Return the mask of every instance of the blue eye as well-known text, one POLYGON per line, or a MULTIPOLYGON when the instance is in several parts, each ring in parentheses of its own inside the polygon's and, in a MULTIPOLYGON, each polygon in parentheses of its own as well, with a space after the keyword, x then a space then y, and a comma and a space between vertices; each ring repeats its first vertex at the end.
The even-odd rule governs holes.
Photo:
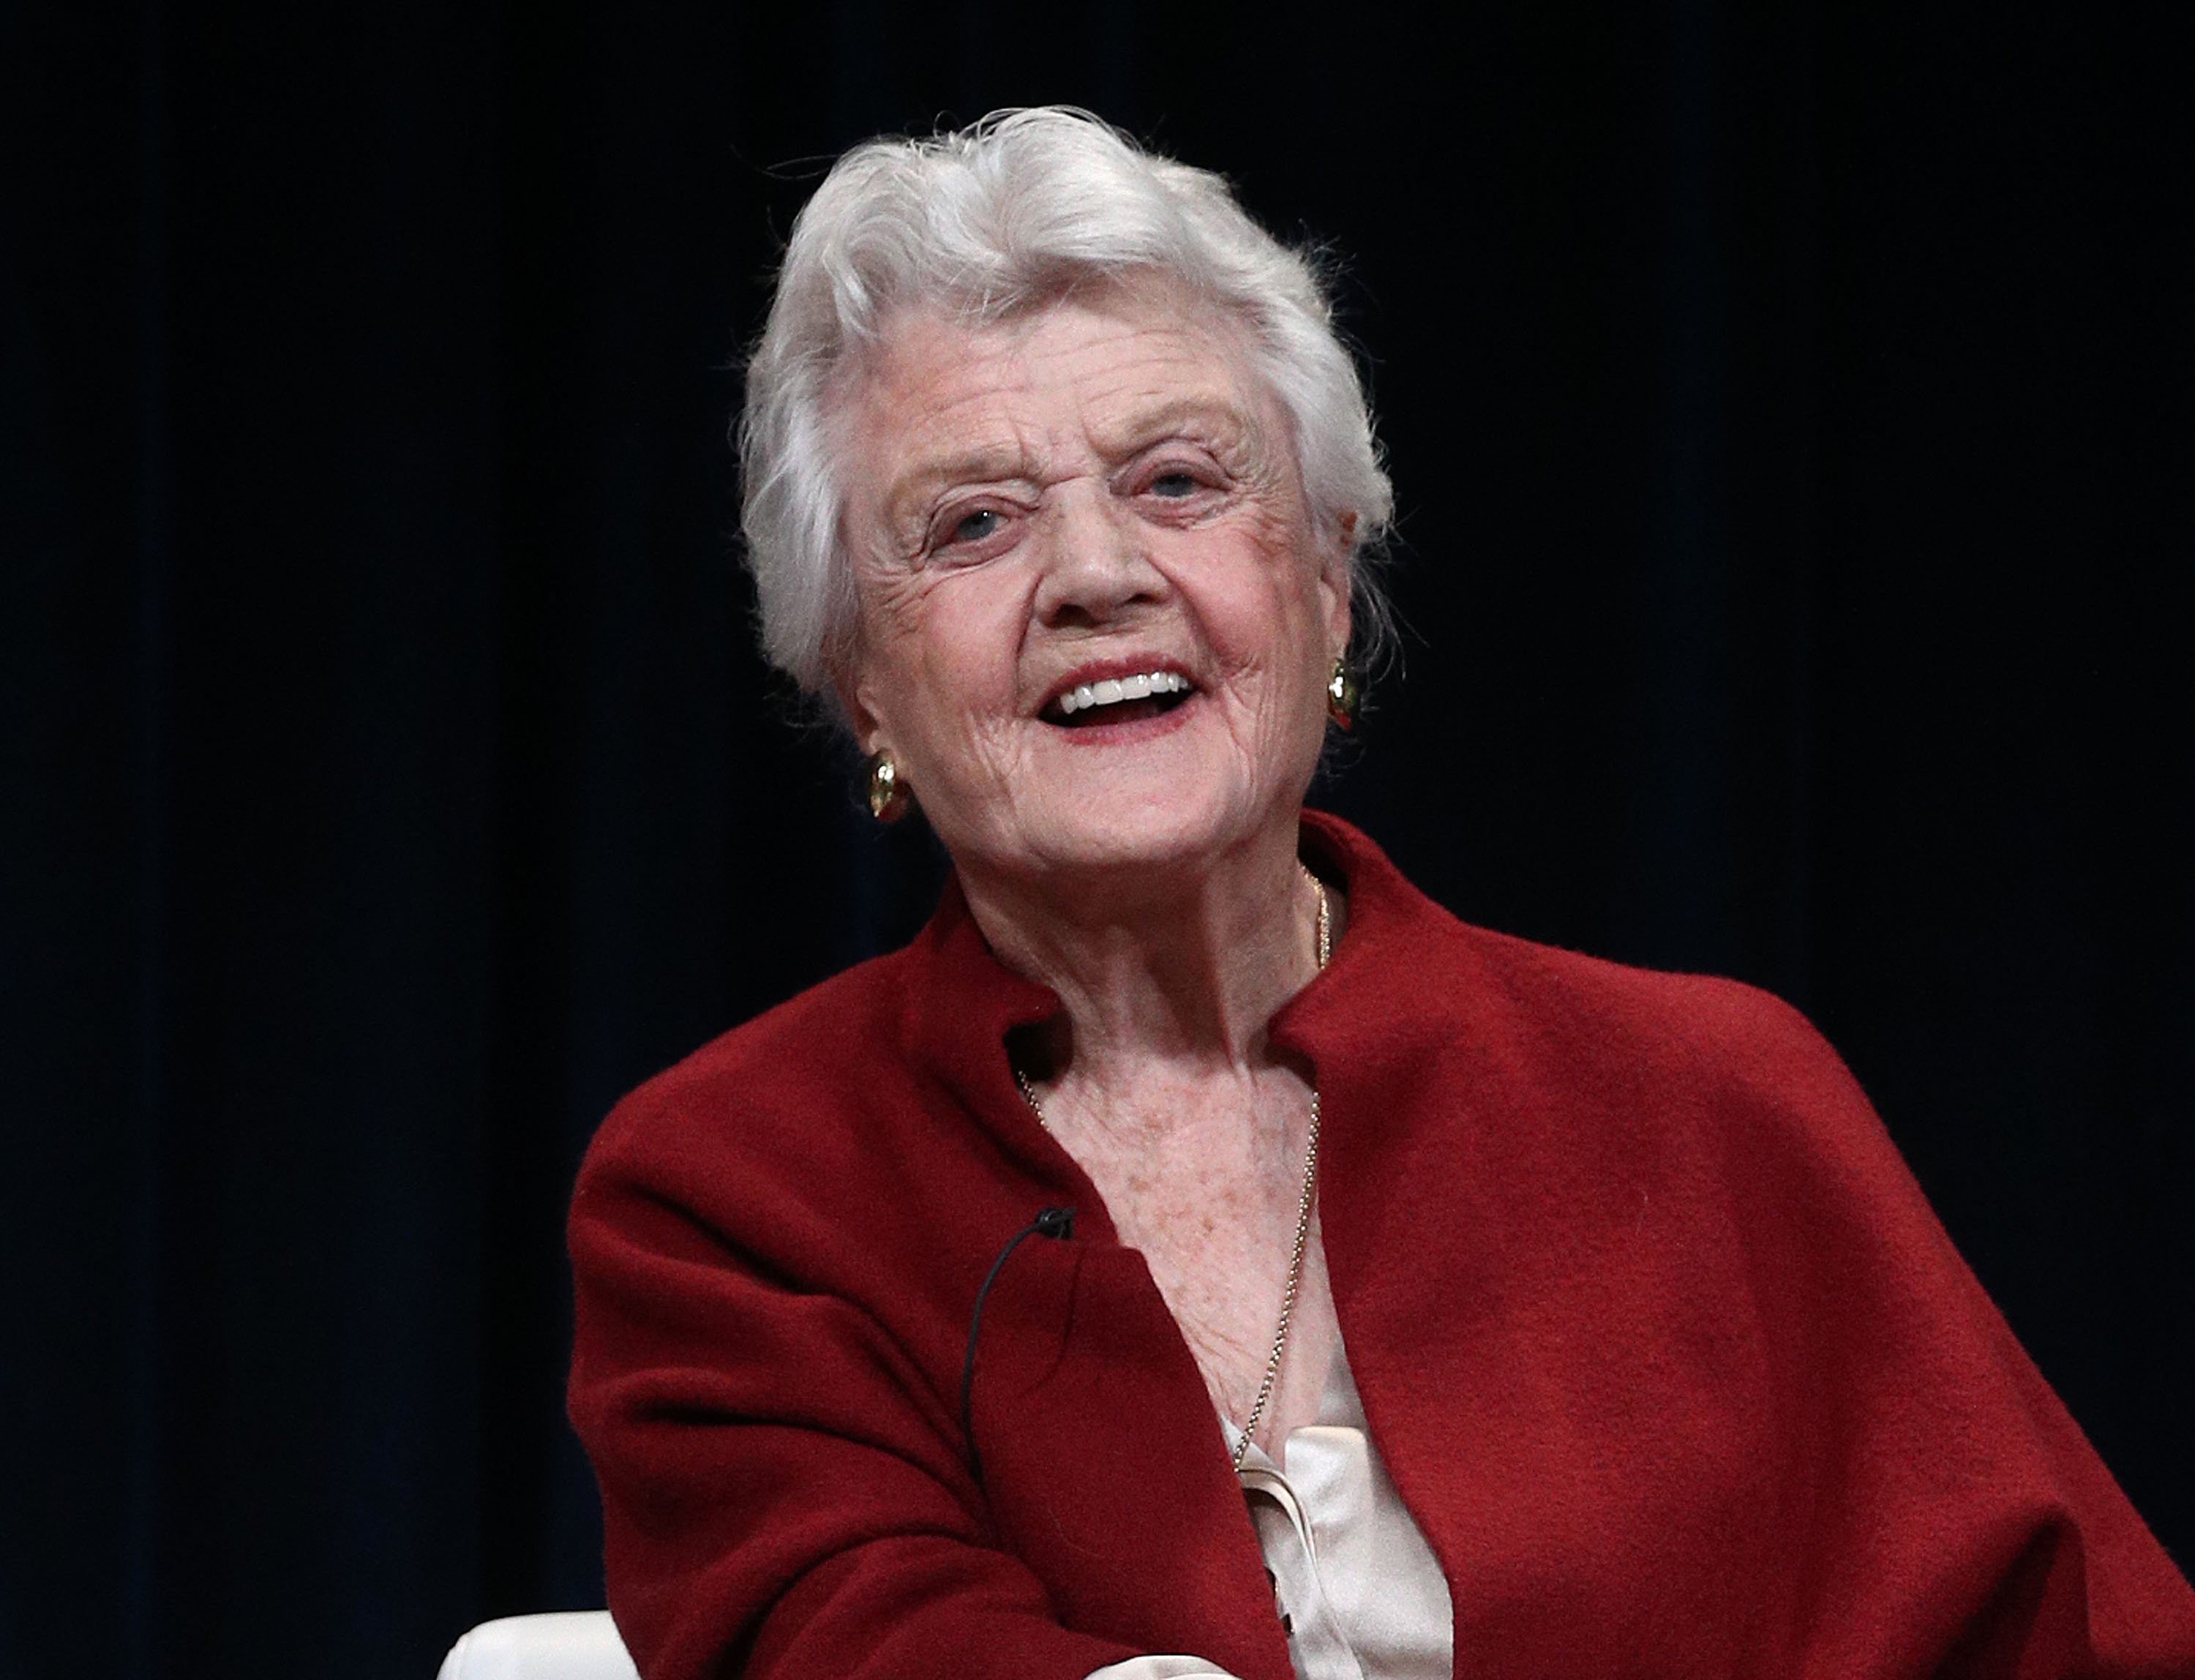
POLYGON ((1003 522, 1003 517, 995 510, 983 509, 967 514, 956 522, 952 528, 949 540, 953 542, 979 542, 996 533, 1003 522))
POLYGON ((1168 499, 1180 499, 1194 494, 1199 487, 1195 477, 1185 471, 1161 474, 1149 482, 1149 493, 1168 499))

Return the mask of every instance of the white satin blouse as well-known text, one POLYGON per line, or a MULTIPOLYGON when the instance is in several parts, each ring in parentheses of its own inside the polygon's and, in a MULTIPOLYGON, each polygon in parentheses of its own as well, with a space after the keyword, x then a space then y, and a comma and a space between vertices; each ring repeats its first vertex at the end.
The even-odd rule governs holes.
MULTIPOLYGON (((1337 1338, 1316 1423, 1293 1429, 1282 1443, 1279 1464, 1253 1445, 1239 1473, 1270 1577, 1298 1680, 1452 1680, 1453 1611, 1446 1582, 1426 1541, 1389 1478, 1370 1436, 1344 1348, 1337 1338)), ((1146 1655, 1099 1669, 1087 1680, 1233 1680, 1227 1671, 1192 1655, 1146 1655)), ((1230 1456, 1241 1438, 1241 1430, 1224 1417, 1220 1422, 1230 1456)))

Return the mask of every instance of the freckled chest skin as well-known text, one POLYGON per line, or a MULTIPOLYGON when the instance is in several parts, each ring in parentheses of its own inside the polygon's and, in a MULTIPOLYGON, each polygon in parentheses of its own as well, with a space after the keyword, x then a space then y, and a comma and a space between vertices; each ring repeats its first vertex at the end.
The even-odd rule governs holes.
MULTIPOLYGON (((898 320, 837 415, 852 471, 843 518, 860 604, 857 652, 839 687, 865 748, 889 748, 957 865, 994 948, 1058 989, 1074 1022, 1046 1110, 1055 1134, 1093 1181, 1126 1244, 1142 1251, 1219 1406, 1239 1422, 1247 1416, 1269 1353, 1297 1218, 1311 1094, 1299 1073, 1265 1055, 1262 1022, 1312 972, 1309 899, 1293 864, 1297 815, 1324 738, 1324 675, 1348 632, 1345 546, 1313 535, 1282 412, 1256 380, 1230 330, 1162 293, 1052 304, 1020 320, 972 329, 921 315, 898 320), (1264 1000, 1253 1030, 1215 1045, 1167 1012, 1113 1032, 1103 981, 1082 1009, 1074 981, 1044 959, 1047 924, 1074 923, 1097 946, 1152 945, 1153 906, 1192 932, 1167 956, 1185 993, 1236 991, 1264 1000), (1106 734, 1063 730, 1040 709, 1078 667, 1115 659, 1186 673, 1196 690, 1160 728, 1106 734), (1005 929, 985 908, 1011 903, 1034 925, 1005 929)), ((1335 1332, 1322 1264, 1314 1245, 1265 1443, 1313 1414, 1335 1332)))
MULTIPOLYGON (((1071 1094, 1086 1123, 1069 1147, 1102 1195, 1125 1245, 1141 1250, 1219 1409, 1239 1425, 1248 1417, 1270 1355, 1295 1228, 1308 1129, 1308 1088, 1289 1071, 1269 1068, 1223 1081, 1155 1071, 1126 1089, 1086 1087, 1071 1094), (1171 1118, 1163 1128, 1149 1123, 1154 1113, 1171 1118)), ((1281 1377, 1258 1439, 1269 1452, 1293 1427, 1314 1421, 1339 1329, 1315 1220, 1281 1377)), ((1055 1111, 1070 1094, 1065 1088, 1051 1100, 1055 1111)))

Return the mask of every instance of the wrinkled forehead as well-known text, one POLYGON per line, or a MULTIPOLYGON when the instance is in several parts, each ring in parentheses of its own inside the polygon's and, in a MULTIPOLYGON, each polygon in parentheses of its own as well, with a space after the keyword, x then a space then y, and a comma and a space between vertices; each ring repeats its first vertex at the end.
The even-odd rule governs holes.
POLYGON ((934 425, 941 410, 1003 406, 1034 380, 1045 355, 1059 350, 1129 429, 1175 408, 1226 409, 1251 432, 1286 434, 1286 411, 1259 372, 1251 332, 1231 312, 1169 278, 1139 274, 1121 277, 1086 277, 1004 309, 925 303, 882 312, 876 332, 849 350, 834 370, 828 406, 838 457, 858 476, 867 454, 919 442, 907 433, 934 425), (1081 326, 1082 332, 1054 331, 1063 326, 1081 326))
POLYGON ((833 407, 856 395, 911 344, 956 341, 970 346, 1005 347, 1025 341, 1046 321, 1067 311, 1100 315, 1137 325, 1161 326, 1207 340, 1212 348, 1246 371, 1254 368, 1253 340, 1250 327, 1223 303, 1176 277, 1155 270, 1063 274, 1043 284, 1001 297, 980 292, 964 296, 924 297, 887 302, 878 309, 872 331, 843 344, 834 363, 829 390, 833 407))

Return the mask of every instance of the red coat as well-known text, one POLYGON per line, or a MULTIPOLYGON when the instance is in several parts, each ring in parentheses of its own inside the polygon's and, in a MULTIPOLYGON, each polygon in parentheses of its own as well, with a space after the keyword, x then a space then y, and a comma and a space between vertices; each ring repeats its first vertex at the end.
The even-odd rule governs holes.
MULTIPOLYGON (((1420 894, 1354 829, 1314 815, 1306 838, 1348 886, 1351 922, 1328 970, 1275 1018, 1272 1038, 1315 1067, 1325 1121, 1320 1207, 1335 1303, 1372 1434, 1450 1585, 1458 1676, 2195 1676, 2195 1599, 1961 1261, 1852 1079, 1797 1013, 1742 984, 1634 971, 1463 926, 1420 894)), ((1137 1652, 1191 1652, 1253 1680, 1292 1674, 1256 1541, 1202 1382, 1138 1252, 1122 1248, 1092 1186, 1023 1106, 1000 1040, 1057 1011, 1056 999, 997 965, 953 888, 909 948, 849 971, 723 1037, 622 1102, 591 1147, 570 1217, 578 1311, 570 1409, 602 1484, 611 1608, 652 1680, 723 1674, 1073 1679, 1137 1652), (1005 1239, 1047 1204, 1075 1209, 1072 1238, 1024 1242, 989 1296, 975 1391, 976 1480, 958 1419, 962 1362, 977 1288, 1005 1239)))

